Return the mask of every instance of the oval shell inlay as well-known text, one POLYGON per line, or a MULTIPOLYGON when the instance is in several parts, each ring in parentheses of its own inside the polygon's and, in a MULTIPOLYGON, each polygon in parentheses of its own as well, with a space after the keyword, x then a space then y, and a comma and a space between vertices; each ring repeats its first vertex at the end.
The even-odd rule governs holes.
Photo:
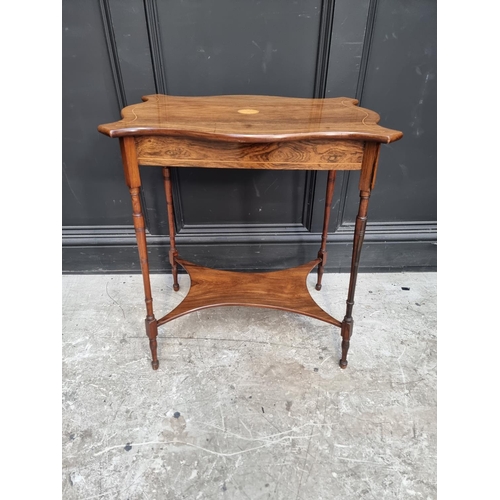
POLYGON ((255 114, 259 113, 259 110, 255 109, 251 109, 246 108, 238 110, 238 113, 242 114, 246 114, 250 115, 251 114, 255 114))

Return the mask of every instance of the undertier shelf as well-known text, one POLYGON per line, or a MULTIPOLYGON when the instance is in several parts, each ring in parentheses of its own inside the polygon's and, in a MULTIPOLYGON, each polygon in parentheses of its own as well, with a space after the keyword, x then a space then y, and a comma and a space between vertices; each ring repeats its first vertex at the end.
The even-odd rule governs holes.
POLYGON ((334 318, 321 308, 312 298, 307 288, 307 276, 322 260, 317 259, 296 267, 278 271, 258 273, 248 273, 216 270, 200 266, 176 257, 176 262, 186 270, 191 280, 191 286, 184 300, 170 312, 158 320, 158 326, 166 323, 191 312, 211 307, 226 306, 244 306, 277 309, 308 316, 325 322, 340 327, 342 323, 334 318))

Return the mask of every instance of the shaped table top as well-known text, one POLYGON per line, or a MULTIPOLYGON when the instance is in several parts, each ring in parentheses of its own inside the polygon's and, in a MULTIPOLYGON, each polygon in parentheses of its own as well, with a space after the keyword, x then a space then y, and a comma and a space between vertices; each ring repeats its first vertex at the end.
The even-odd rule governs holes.
POLYGON ((179 136, 224 141, 249 143, 317 139, 348 139, 373 141, 383 143, 394 142, 402 137, 402 132, 382 127, 377 124, 380 118, 376 112, 357 106, 358 100, 345 97, 318 99, 252 95, 237 95, 194 97, 186 97, 156 94, 144 96, 143 102, 125 107, 122 111, 122 119, 116 122, 99 125, 98 131, 111 137, 146 135, 179 136))

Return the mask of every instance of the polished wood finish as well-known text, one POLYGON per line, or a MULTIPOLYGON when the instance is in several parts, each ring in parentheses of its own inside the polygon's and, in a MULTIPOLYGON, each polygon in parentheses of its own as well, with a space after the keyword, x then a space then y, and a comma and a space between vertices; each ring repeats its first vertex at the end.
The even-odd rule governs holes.
POLYGON ((372 111, 356 107, 357 100, 344 98, 326 99, 303 99, 261 96, 227 96, 190 98, 156 95, 143 98, 145 102, 124 108, 122 112, 123 120, 98 127, 100 131, 112 137, 120 137, 125 179, 131 194, 134 223, 144 284, 146 307, 146 332, 150 342, 153 369, 158 369, 157 346, 157 327, 193 311, 216 306, 249 306, 279 309, 309 316, 339 327, 342 338, 341 368, 347 368, 347 358, 353 327, 352 313, 360 256, 366 227, 369 197, 375 182, 381 143, 398 140, 403 133, 377 126, 379 116, 372 111), (179 258, 175 240, 175 222, 170 167, 174 165, 219 168, 328 170, 322 237, 317 259, 294 268, 265 273, 242 273, 209 269, 179 258), (361 170, 359 183, 360 203, 355 225, 349 287, 344 318, 341 323, 317 305, 308 292, 306 282, 308 273, 318 265, 316 289, 320 291, 327 255, 327 236, 335 182, 336 170, 361 170), (179 290, 177 265, 182 265, 191 277, 191 286, 184 300, 174 309, 158 320, 154 317, 149 274, 144 219, 141 206, 139 164, 162 166, 168 216, 170 240, 169 260, 172 266, 174 290, 179 290))
POLYGON ((342 355, 339 364, 341 368, 346 368, 348 363, 347 358, 353 327, 353 321, 352 314, 354 303, 354 299, 361 251, 365 233, 367 220, 368 206, 371 190, 374 185, 377 168, 379 154, 380 144, 374 143, 367 143, 363 160, 363 167, 359 182, 360 196, 360 202, 358 212, 356 219, 351 264, 350 278, 346 310, 345 316, 341 326, 342 346, 342 355))
POLYGON ((179 291, 177 263, 176 259, 178 255, 175 242, 175 222, 173 202, 172 187, 169 168, 165 167, 163 169, 164 186, 165 188, 167 210, 169 229, 169 238, 170 242, 169 257, 169 261, 172 267, 173 281, 173 287, 174 291, 179 291))
POLYGON ((138 161, 140 165, 167 166, 173 165, 178 166, 216 168, 247 169, 311 170, 361 170, 364 145, 363 141, 348 141, 308 140, 267 143, 234 143, 187 138, 155 136, 136 137, 138 161))
POLYGON ((305 315, 341 327, 341 322, 331 316, 317 305, 308 292, 306 282, 308 274, 321 261, 317 259, 297 267, 278 271, 259 273, 247 273, 215 270, 197 265, 181 259, 176 260, 188 273, 191 280, 191 286, 186 297, 178 306, 166 315, 158 320, 158 326, 193 311, 211 307, 224 306, 247 306, 277 309, 305 315))
POLYGON ((132 205, 133 221, 138 247, 139 256, 144 288, 146 308, 147 315, 145 321, 146 329, 146 333, 149 339, 150 347, 152 355, 152 366, 154 370, 158 369, 159 363, 157 356, 157 322, 153 310, 153 302, 151 290, 148 259, 144 217, 142 211, 140 196, 140 186, 141 184, 137 159, 135 152, 135 144, 133 138, 127 137, 123 137, 120 141, 125 177, 130 192, 132 205))
POLYGON ((139 254, 141 270, 143 278, 144 290, 147 315, 145 320, 146 324, 146 332, 149 339, 152 355, 152 363, 153 369, 157 369, 159 364, 157 358, 157 344, 156 340, 157 332, 157 325, 153 310, 153 301, 152 297, 149 273, 149 267, 147 253, 144 218, 141 207, 139 187, 130 188, 133 212, 133 219, 139 254))
POLYGON ((318 277, 316 286, 316 290, 320 291, 322 287, 322 278, 327 257, 327 252, 326 248, 330 215, 335 183, 336 171, 333 170, 328 172, 327 185, 325 201, 325 208, 323 222, 323 229, 320 249, 318 253, 318 257, 321 261, 318 266, 318 277))
POLYGON ((126 137, 120 139, 120 146, 126 184, 129 188, 141 186, 141 182, 134 138, 126 137))
POLYGON ((122 120, 112 123, 100 125, 97 130, 112 137, 155 135, 191 137, 230 142, 275 142, 318 139, 341 140, 362 140, 389 143, 403 137, 401 132, 376 125, 380 118, 377 113, 357 106, 358 100, 344 97, 321 99, 293 98, 289 97, 232 95, 224 96, 192 97, 169 96, 157 94, 143 97, 144 103, 127 106, 122 111, 122 120), (259 112, 252 114, 239 112, 248 108, 259 112))

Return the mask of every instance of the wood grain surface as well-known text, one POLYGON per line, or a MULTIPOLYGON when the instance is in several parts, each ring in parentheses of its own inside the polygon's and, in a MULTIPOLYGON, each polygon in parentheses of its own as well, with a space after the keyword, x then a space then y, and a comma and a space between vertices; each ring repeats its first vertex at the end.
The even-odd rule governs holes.
POLYGON ((343 97, 319 99, 266 96, 235 95, 196 97, 185 97, 156 94, 142 97, 145 102, 128 106, 122 109, 122 120, 112 123, 99 125, 98 130, 102 133, 113 137, 147 135, 159 135, 192 137, 223 141, 254 142, 268 142, 315 139, 336 139, 365 140, 386 143, 392 142, 402 137, 402 132, 385 128, 377 125, 380 118, 376 112, 357 106, 358 100, 343 97))
POLYGON ((263 96, 232 96, 184 97, 153 95, 144 97, 144 103, 126 107, 122 111, 122 121, 98 126, 99 131, 112 137, 120 137, 125 176, 132 198, 133 214, 144 286, 147 312, 146 331, 150 341, 153 369, 158 369, 157 348, 157 327, 191 312, 218 306, 245 306, 278 309, 308 316, 341 327, 342 343, 341 368, 347 368, 347 355, 353 328, 352 312, 357 275, 367 218, 368 200, 375 183, 380 145, 400 139, 403 133, 378 126, 379 115, 372 111, 357 107, 357 100, 344 98, 305 99, 263 96), (205 167, 214 168, 329 170, 321 246, 317 259, 297 267, 266 273, 242 273, 209 269, 178 258, 175 243, 175 226, 169 166, 205 167), (359 184, 360 204, 355 226, 349 287, 345 316, 342 322, 332 317, 313 300, 307 288, 307 276, 315 266, 319 266, 316 288, 321 289, 322 276, 327 256, 326 244, 336 170, 354 170, 361 169, 359 184), (183 266, 190 275, 191 285, 184 301, 157 321, 153 313, 144 222, 139 195, 141 183, 138 164, 163 167, 170 232, 170 247, 169 256, 174 276, 174 290, 178 290, 177 264, 183 266))
POLYGON ((320 140, 309 140, 268 143, 270 142, 245 144, 179 137, 151 136, 140 136, 136 138, 137 156, 139 165, 200 167, 217 168, 252 169, 351 170, 361 169, 364 142, 340 140, 336 141, 320 140))
POLYGON ((312 317, 317 319, 341 327, 341 322, 331 316, 317 305, 309 293, 306 283, 309 272, 321 262, 319 258, 297 267, 279 271, 260 273, 246 273, 216 270, 200 266, 181 259, 175 259, 189 273, 191 281, 191 286, 186 297, 176 308, 158 320, 158 326, 188 313, 210 307, 225 306, 250 306, 284 310, 312 317))

